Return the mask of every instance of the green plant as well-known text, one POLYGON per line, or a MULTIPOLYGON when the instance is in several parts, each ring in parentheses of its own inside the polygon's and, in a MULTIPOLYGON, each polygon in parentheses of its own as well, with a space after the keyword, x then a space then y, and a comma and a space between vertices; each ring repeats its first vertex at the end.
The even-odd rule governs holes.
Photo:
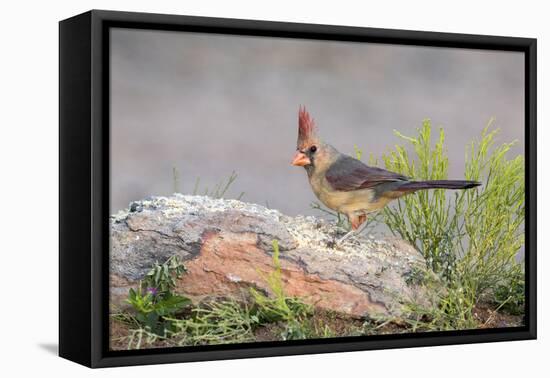
POLYGON ((180 191, 180 182, 179 171, 176 166, 172 168, 173 180, 173 189, 174 193, 179 193, 180 191))
POLYGON ((156 333, 154 333, 144 328, 136 328, 130 330, 129 334, 126 338, 127 344, 127 349, 140 349, 143 347, 149 347, 153 345, 160 340, 164 341, 169 339, 165 336, 162 336, 156 333))
MULTIPOLYGON (((447 196, 443 190, 422 191, 402 198, 393 206, 386 207, 382 213, 384 222, 391 232, 407 240, 423 253, 429 266, 446 281, 446 289, 439 293, 439 307, 426 310, 415 304, 409 304, 409 314, 415 328, 422 327, 430 329, 460 329, 475 327, 472 310, 481 299, 492 295, 495 302, 502 304, 503 309, 509 308, 522 309, 523 289, 521 285, 523 271, 516 258, 524 240, 524 207, 525 199, 524 176, 524 161, 521 155, 509 160, 508 155, 514 143, 494 144, 498 130, 490 130, 491 122, 482 132, 480 140, 471 142, 466 149, 465 179, 483 182, 482 187, 478 189, 459 191, 447 196)), ((444 145, 445 140, 444 131, 440 129, 438 141, 432 146, 430 121, 424 121, 417 137, 408 137, 396 132, 411 147, 413 154, 404 146, 400 145, 382 157, 387 169, 421 180, 447 179, 448 159, 444 145)))
POLYGON ((142 281, 142 285, 146 288, 154 288, 157 292, 157 296, 163 296, 170 293, 176 286, 176 279, 179 279, 186 272, 186 268, 179 258, 178 256, 173 256, 161 264, 156 262, 142 281))
POLYGON ((168 318, 172 325, 171 338, 178 340, 177 345, 197 345, 216 344, 249 342, 254 340, 253 330, 259 323, 258 318, 251 313, 247 303, 239 303, 231 298, 220 302, 212 302, 204 304, 203 307, 197 307, 192 310, 191 316, 184 318, 168 318))
POLYGON ((127 301, 133 308, 136 313, 135 318, 139 324, 149 332, 163 336, 170 327, 170 322, 166 322, 166 317, 176 314, 192 302, 186 297, 175 294, 171 291, 176 287, 175 279, 181 277, 185 270, 183 265, 175 255, 163 264, 156 263, 143 280, 139 284, 137 289, 130 288, 127 301))
MULTIPOLYGON (((207 187, 204 189, 203 194, 205 196, 209 196, 215 198, 224 198, 227 192, 231 186, 237 179, 238 175, 233 171, 226 180, 222 180, 218 182, 215 186, 213 190, 211 190, 207 187)), ((192 195, 199 195, 200 178, 198 177, 195 182, 194 189, 192 195)), ((237 198, 239 201, 244 196, 245 192, 241 192, 237 198)))
MULTIPOLYGON (((203 195, 218 199, 222 198, 226 198, 225 196, 230 188, 234 183, 238 176, 234 170, 227 178, 228 179, 223 179, 216 183, 213 189, 209 189, 208 186, 201 190, 200 185, 201 181, 200 177, 196 177, 194 185, 192 195, 199 195, 201 191, 203 195)), ((182 189, 180 183, 180 173, 178 168, 174 166, 172 169, 173 193, 180 193, 182 189)), ((236 198, 237 200, 241 200, 245 194, 245 192, 241 192, 236 198)))
POLYGON ((408 330, 412 332, 425 331, 440 331, 451 330, 474 329, 480 326, 474 317, 473 310, 477 299, 472 295, 471 291, 467 290, 460 286, 454 284, 450 284, 446 287, 442 288, 434 286, 427 286, 432 291, 431 305, 427 305, 413 301, 406 301, 403 305, 403 312, 398 321, 406 324, 408 330))
POLYGON ((354 145, 354 149, 356 157, 357 160, 361 160, 363 154, 363 150, 361 149, 356 145, 354 145))
POLYGON ((253 288, 250 289, 254 302, 253 312, 257 316, 259 323, 268 323, 281 322, 286 326, 281 335, 284 340, 305 338, 307 332, 303 322, 312 314, 312 307, 306 304, 299 298, 286 296, 284 292, 282 277, 281 266, 279 258, 279 249, 277 240, 273 240, 273 258, 274 270, 264 277, 272 294, 272 297, 268 296, 253 288))
MULTIPOLYGON (((461 215, 459 209, 455 210, 447 200, 445 190, 432 190, 418 192, 400 199, 395 206, 388 206, 383 211, 383 221, 393 234, 397 234, 417 247, 424 255, 432 269, 445 275, 451 274, 456 262, 456 255, 453 250, 458 239, 455 231, 461 215)), ((382 159, 385 164, 386 169, 420 180, 432 180, 447 179, 448 159, 444 145, 444 133, 441 128, 435 147, 431 145, 431 127, 429 121, 424 121, 417 137, 407 137, 397 132, 394 133, 412 146, 415 156, 411 156, 405 146, 397 145, 394 150, 384 155, 382 159)), ((464 192, 458 194, 462 196, 464 192)))
POLYGON ((508 282, 503 282, 496 287, 494 294, 494 300, 499 307, 511 314, 516 315, 522 315, 525 311, 525 285, 524 266, 519 264, 515 267, 515 271, 508 282))
POLYGON ((505 143, 496 147, 494 139, 499 130, 489 132, 488 127, 483 130, 481 142, 471 144, 466 154, 466 178, 485 182, 482 191, 466 191, 457 201, 457 207, 463 214, 463 221, 457 225, 457 235, 465 234, 458 245, 461 258, 457 270, 462 282, 473 290, 476 298, 500 285, 507 285, 516 278, 519 271, 523 271, 516 259, 520 250, 524 244, 525 200, 525 163, 522 155, 509 160, 507 154, 515 143, 505 143))

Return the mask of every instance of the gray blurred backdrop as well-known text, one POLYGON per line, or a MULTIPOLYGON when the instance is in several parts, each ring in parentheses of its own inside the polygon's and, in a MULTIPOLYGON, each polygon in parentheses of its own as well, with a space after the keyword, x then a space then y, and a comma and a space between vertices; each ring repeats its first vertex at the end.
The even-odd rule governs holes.
POLYGON ((192 193, 196 177, 201 179, 201 188, 212 187, 235 170, 239 176, 227 194, 234 198, 244 191, 243 200, 270 206, 290 215, 317 213, 308 206, 315 198, 309 187, 304 169, 289 165, 296 148, 298 106, 305 105, 315 119, 322 137, 342 152, 353 154, 353 146, 357 144, 368 158, 369 153, 379 156, 400 141, 393 134, 393 129, 414 136, 423 119, 430 118, 435 126, 445 127, 450 161, 450 179, 463 177, 465 143, 478 136, 491 117, 496 117, 495 126, 501 129, 499 141, 520 140, 512 154, 523 154, 524 102, 524 62, 522 53, 459 49, 269 38, 123 29, 112 29, 111 38, 111 212, 126 208, 129 202, 152 195, 166 195, 173 192, 172 168, 176 166, 180 174, 180 190, 185 193, 192 193))

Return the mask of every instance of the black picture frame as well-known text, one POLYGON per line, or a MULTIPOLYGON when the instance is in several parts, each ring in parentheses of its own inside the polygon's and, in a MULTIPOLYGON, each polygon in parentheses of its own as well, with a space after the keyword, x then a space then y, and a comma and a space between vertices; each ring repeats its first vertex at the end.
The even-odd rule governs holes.
POLYGON ((93 10, 60 22, 59 27, 59 142, 60 168, 59 185, 60 221, 59 230, 59 356, 90 367, 149 364, 363 350, 536 339, 536 65, 536 39, 336 26, 123 12, 93 10), (322 340, 311 340, 128 351, 108 351, 108 338, 109 154, 109 32, 110 27, 118 27, 260 36, 400 44, 408 45, 454 47, 524 52, 525 59, 526 230, 525 251, 526 281, 526 314, 524 327, 360 337, 322 340))

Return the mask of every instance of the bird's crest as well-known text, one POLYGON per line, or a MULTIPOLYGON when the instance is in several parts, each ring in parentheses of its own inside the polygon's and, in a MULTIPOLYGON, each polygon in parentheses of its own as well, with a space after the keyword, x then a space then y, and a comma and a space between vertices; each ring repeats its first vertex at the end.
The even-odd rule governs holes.
POLYGON ((298 117, 299 125, 297 145, 297 149, 302 149, 306 147, 310 144, 315 142, 318 140, 316 127, 314 120, 303 106, 300 106, 299 111, 298 117))

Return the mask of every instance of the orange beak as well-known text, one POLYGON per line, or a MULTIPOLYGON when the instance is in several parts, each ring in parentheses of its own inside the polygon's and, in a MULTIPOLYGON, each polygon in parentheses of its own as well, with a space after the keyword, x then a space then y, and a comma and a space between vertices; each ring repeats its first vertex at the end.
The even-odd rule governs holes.
POLYGON ((305 166, 311 164, 311 162, 309 158, 303 153, 299 151, 297 151, 295 155, 291 164, 295 166, 305 166))

